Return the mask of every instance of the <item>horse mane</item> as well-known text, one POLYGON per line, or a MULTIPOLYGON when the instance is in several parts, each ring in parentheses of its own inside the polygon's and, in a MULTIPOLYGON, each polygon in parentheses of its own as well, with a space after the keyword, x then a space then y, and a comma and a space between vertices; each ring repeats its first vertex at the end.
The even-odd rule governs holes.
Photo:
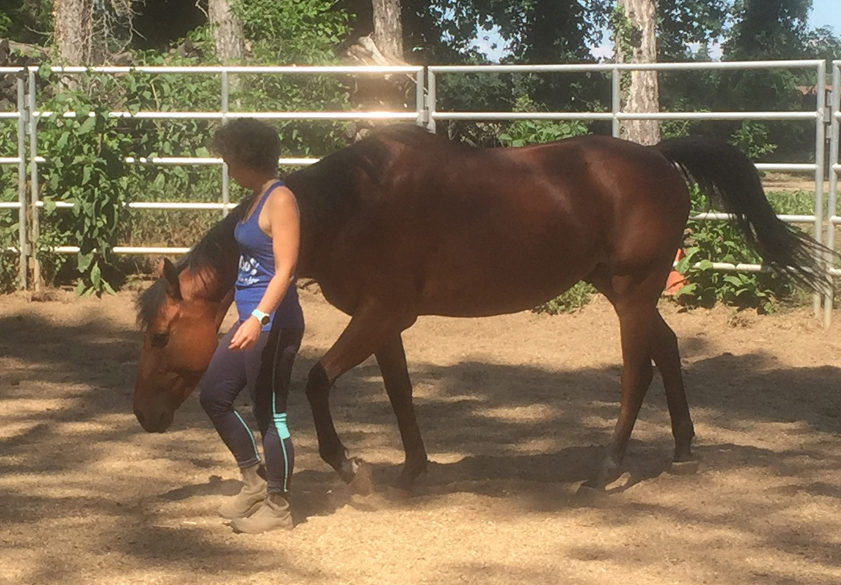
POLYGON ((316 163, 288 175, 285 180, 299 201, 302 225, 322 228, 335 225, 351 215, 361 204, 361 197, 371 198, 373 194, 369 188, 358 188, 361 173, 369 183, 366 187, 380 185, 391 164, 402 150, 401 146, 411 149, 421 149, 426 141, 438 139, 420 126, 409 124, 396 124, 377 129, 366 138, 326 156, 316 163))
MULTIPOLYGON (((253 197, 248 197, 221 220, 212 226, 198 242, 183 256, 176 262, 175 266, 178 273, 187 269, 207 287, 216 286, 216 296, 222 297, 233 284, 236 274, 236 258, 239 253, 233 235, 235 224, 241 220, 252 201, 253 197)), ((161 277, 138 296, 135 303, 137 311, 137 322, 142 329, 146 328, 154 319, 165 300, 168 286, 166 279, 161 277)))
POLYGON ((384 170, 396 154, 396 149, 392 146, 394 142, 411 148, 420 146, 423 141, 435 136, 418 126, 410 124, 395 124, 374 130, 369 136, 345 148, 336 151, 326 156, 313 165, 292 173, 287 177, 287 181, 295 182, 298 177, 304 177, 328 169, 333 173, 339 172, 344 176, 354 168, 362 170, 375 184, 380 182, 384 170))

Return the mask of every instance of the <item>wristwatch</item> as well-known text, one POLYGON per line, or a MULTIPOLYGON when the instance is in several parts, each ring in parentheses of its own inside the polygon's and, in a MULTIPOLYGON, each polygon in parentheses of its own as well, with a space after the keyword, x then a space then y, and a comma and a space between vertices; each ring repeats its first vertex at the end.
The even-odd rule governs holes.
POLYGON ((267 326, 270 322, 270 315, 259 310, 255 308, 252 312, 251 315, 255 317, 262 326, 267 326))

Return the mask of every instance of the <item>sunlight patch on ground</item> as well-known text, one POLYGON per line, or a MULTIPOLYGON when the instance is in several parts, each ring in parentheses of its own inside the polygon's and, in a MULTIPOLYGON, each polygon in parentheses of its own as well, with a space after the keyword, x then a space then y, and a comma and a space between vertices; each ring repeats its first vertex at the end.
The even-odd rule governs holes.
POLYGON ((487 418, 503 421, 526 422, 533 422, 550 421, 556 419, 559 414, 558 409, 547 405, 537 404, 532 405, 512 407, 488 407, 482 409, 481 415, 487 418))

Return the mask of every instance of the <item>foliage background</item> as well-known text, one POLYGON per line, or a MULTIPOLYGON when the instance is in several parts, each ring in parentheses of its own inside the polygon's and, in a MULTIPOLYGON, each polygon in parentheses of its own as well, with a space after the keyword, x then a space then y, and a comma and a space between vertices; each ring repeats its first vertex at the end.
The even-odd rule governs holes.
MULTIPOLYGON (((65 283, 81 274, 82 290, 102 292, 134 273, 150 270, 149 260, 111 256, 107 250, 116 243, 173 246, 193 242, 221 214, 217 212, 130 210, 123 205, 130 201, 219 201, 221 170, 216 166, 113 165, 106 154, 116 148, 134 157, 207 156, 207 144, 218 121, 128 120, 117 122, 98 119, 106 109, 153 110, 219 110, 219 78, 201 75, 155 76, 135 72, 120 76, 84 75, 60 94, 41 86, 40 102, 60 110, 82 109, 94 113, 96 132, 75 133, 73 141, 61 125, 39 122, 41 147, 55 163, 43 164, 42 198, 47 201, 39 253, 49 278, 65 283), (73 239, 84 230, 94 230, 93 242, 106 251, 99 258, 83 254, 73 262, 49 252, 49 247, 73 239), (103 201, 85 201, 85 189, 94 180, 103 201), (78 203, 78 213, 52 205, 61 201, 78 203), (86 156, 88 171, 70 170, 86 156), (94 214, 107 218, 100 226, 94 214)), ((466 0, 457 4, 440 0, 403 0, 405 60, 417 64, 482 63, 489 59, 478 48, 477 37, 493 30, 507 47, 503 62, 595 62, 589 48, 598 44, 616 3, 596 0, 466 0)), ((810 29, 806 26, 811 0, 663 0, 659 1, 659 58, 663 61, 707 61, 715 43, 721 43, 722 60, 841 57, 841 39, 830 29, 810 29)), ((244 25, 249 64, 328 64, 340 61, 340 48, 365 28, 370 0, 233 1, 233 9, 244 25)), ((439 107, 444 110, 605 111, 611 84, 604 74, 556 75, 505 74, 450 76, 439 85, 439 107)), ((801 88, 815 81, 796 71, 661 73, 661 109, 686 111, 783 109, 814 110, 814 96, 801 88)), ((201 14, 202 3, 150 0, 137 7, 135 40, 127 58, 131 63, 153 65, 192 65, 216 63, 211 31, 201 14)), ((350 109, 352 82, 340 77, 232 76, 232 111, 350 109)), ((811 162, 815 129, 811 122, 664 122, 663 136, 700 133, 729 140, 760 162, 811 162)), ((441 122, 437 131, 478 146, 515 145, 546 141, 588 132, 607 133, 610 125, 603 122, 564 124, 548 122, 478 123, 441 122)), ((0 38, 50 47, 52 3, 48 0, 0 0, 0 38)), ((718 300, 768 308, 769 299, 790 297, 785 284, 741 276, 701 283, 680 297, 687 303, 708 304, 714 289, 718 300)), ((346 123, 317 121, 276 123, 287 156, 318 156, 346 145, 353 129, 346 123)), ((691 257, 737 254, 749 261, 736 236, 708 222, 690 227, 691 257)), ((14 167, 0 166, 0 196, 5 201, 17 200, 14 167)), ((17 245, 17 214, 1 213, 0 234, 4 246, 17 245)), ((15 287, 16 257, 0 254, 0 290, 15 287)), ((15 155, 15 123, 0 119, 0 153, 15 155)), ((811 212, 807 197, 798 199, 796 213, 811 212)), ((778 197, 779 205, 791 205, 792 197, 778 197)))

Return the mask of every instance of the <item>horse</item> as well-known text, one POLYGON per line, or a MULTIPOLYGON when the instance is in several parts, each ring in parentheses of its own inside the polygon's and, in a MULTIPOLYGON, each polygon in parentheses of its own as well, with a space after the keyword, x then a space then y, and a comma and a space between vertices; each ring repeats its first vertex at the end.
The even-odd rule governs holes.
MULTIPOLYGON (((673 467, 695 467, 691 444, 695 433, 683 384, 677 338, 656 307, 682 238, 690 209, 689 185, 693 183, 725 205, 751 245, 771 267, 813 291, 826 290, 832 282, 818 258, 829 251, 805 234, 780 220, 767 200, 756 168, 741 151, 725 143, 701 137, 674 138, 649 147, 606 136, 586 136, 526 147, 479 149, 453 142, 413 126, 392 125, 285 178, 300 206, 301 242, 297 275, 318 282, 327 301, 351 317, 347 327, 309 372, 306 385, 321 457, 345 481, 363 492, 370 488, 362 459, 350 456, 335 430, 329 406, 330 388, 341 375, 374 354, 397 421, 406 456, 397 483, 407 490, 427 468, 427 456, 413 407, 412 390, 401 334, 421 315, 480 317, 527 310, 554 297, 581 280, 589 282, 611 302, 619 319, 622 367, 619 415, 597 473, 581 486, 600 492, 619 476, 628 441, 653 374, 652 359, 663 379, 674 442, 673 467)), ((237 252, 232 229, 242 216, 242 204, 220 222, 176 265, 165 259, 160 278, 138 298, 138 317, 145 333, 134 394, 134 412, 145 431, 162 432, 170 426, 175 411, 199 380, 215 348, 217 330, 231 300, 237 252)))

